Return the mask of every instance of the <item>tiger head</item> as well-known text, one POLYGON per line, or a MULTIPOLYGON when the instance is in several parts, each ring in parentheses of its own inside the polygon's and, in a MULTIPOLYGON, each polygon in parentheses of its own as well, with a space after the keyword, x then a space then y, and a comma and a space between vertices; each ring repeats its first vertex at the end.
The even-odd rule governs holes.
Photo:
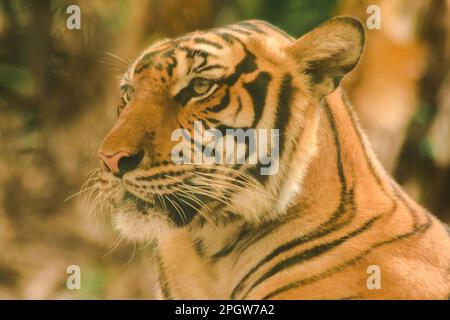
POLYGON ((116 228, 125 236, 135 240, 148 240, 161 235, 170 228, 192 228, 205 222, 217 224, 238 218, 255 224, 279 217, 301 192, 302 179, 317 149, 316 137, 319 124, 321 99, 337 87, 342 76, 354 68, 360 57, 364 44, 364 31, 360 21, 349 17, 338 17, 327 22, 297 40, 266 22, 253 20, 211 30, 194 32, 176 39, 163 40, 147 48, 129 68, 121 83, 122 94, 118 120, 103 140, 98 152, 101 164, 98 186, 104 200, 111 205, 116 228), (266 149, 270 164, 261 160, 237 162, 238 154, 232 154, 231 161, 174 161, 174 151, 180 152, 180 140, 187 141, 185 153, 208 149, 207 145, 215 139, 198 141, 198 131, 219 133, 223 147, 231 129, 263 131, 266 138, 258 141, 256 149, 248 147, 250 139, 243 139, 243 160, 248 160, 261 149, 261 140, 271 146, 266 149), (267 166, 277 169, 267 174, 262 173, 267 166))

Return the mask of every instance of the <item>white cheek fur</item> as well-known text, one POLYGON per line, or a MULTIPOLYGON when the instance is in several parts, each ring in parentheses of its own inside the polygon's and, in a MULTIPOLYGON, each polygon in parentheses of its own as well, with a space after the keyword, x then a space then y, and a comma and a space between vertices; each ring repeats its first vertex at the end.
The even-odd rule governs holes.
POLYGON ((157 212, 150 212, 145 215, 137 212, 130 207, 124 207, 117 210, 113 214, 113 223, 114 227, 119 233, 123 237, 129 240, 137 242, 147 242, 159 239, 161 237, 171 229, 173 228, 171 223, 168 218, 157 212))

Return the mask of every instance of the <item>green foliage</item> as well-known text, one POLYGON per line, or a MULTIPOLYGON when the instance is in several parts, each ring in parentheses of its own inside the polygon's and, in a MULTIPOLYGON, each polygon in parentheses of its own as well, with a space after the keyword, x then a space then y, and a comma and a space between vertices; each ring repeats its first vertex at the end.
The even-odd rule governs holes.
POLYGON ((319 0, 315 1, 305 0, 287 0, 283 1, 275 0, 268 0, 264 1, 256 0, 238 0, 236 4, 241 19, 246 19, 259 18, 270 22, 286 31, 290 34, 297 37, 309 31, 322 22, 330 18, 337 5, 337 0, 319 0))
POLYGON ((80 298, 85 299, 99 299, 104 298, 108 275, 107 270, 106 270, 100 266, 92 266, 86 270, 82 270, 82 282, 81 280, 82 286, 80 292, 80 298))
POLYGON ((19 67, 2 63, 0 63, 0 87, 14 93, 22 95, 29 96, 33 95, 35 88, 35 83, 30 71, 22 67, 19 67))

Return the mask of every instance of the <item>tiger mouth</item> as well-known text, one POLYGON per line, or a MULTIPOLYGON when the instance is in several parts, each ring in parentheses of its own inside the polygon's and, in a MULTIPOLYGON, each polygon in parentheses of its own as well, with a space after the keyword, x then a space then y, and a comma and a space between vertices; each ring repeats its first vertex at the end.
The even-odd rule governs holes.
MULTIPOLYGON (((139 197, 128 191, 126 191, 122 199, 122 203, 132 203, 138 214, 147 215, 154 213, 160 213, 164 214, 178 227, 184 226, 190 223, 198 214, 198 211, 202 208, 195 202, 191 202, 184 200, 180 200, 176 197, 176 193, 162 196, 162 198, 156 198, 154 202, 147 201, 139 197), (167 201, 161 200, 165 198, 167 201)), ((202 197, 199 197, 203 203, 205 204, 206 198, 202 197)))
POLYGON ((141 198, 126 190, 122 200, 125 203, 132 203, 136 208, 138 212, 145 215, 148 214, 148 210, 151 209, 157 209, 158 207, 156 203, 152 203, 141 198))

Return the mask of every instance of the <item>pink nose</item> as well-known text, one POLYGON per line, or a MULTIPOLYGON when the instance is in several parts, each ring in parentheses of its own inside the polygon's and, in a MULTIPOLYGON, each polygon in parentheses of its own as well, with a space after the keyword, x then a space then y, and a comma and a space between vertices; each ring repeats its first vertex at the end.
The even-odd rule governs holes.
POLYGON ((101 152, 97 153, 98 156, 110 170, 111 172, 115 174, 119 174, 120 170, 119 165, 119 161, 124 158, 128 158, 132 155, 128 152, 125 152, 121 151, 116 153, 112 155, 107 155, 101 152))

